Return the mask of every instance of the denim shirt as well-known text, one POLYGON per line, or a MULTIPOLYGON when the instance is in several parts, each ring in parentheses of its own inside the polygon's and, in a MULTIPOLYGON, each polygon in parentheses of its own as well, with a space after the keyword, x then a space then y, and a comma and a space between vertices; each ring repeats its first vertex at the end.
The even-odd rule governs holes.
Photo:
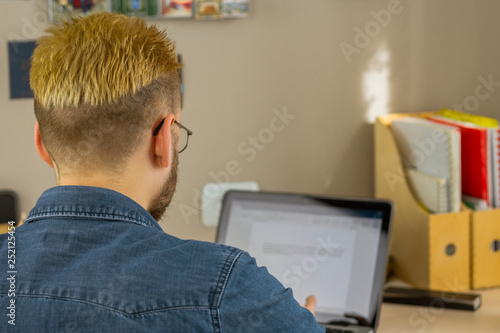
POLYGON ((1 262, 0 299, 0 332, 10 332, 243 332, 324 332, 310 312, 302 307, 294 300, 291 289, 286 289, 247 253, 236 248, 205 242, 179 239, 165 233, 147 211, 131 199, 117 192, 103 188, 76 186, 58 186, 44 192, 24 223, 11 234, 10 248, 15 250, 15 266, 8 267, 8 234, 0 235, 1 262))

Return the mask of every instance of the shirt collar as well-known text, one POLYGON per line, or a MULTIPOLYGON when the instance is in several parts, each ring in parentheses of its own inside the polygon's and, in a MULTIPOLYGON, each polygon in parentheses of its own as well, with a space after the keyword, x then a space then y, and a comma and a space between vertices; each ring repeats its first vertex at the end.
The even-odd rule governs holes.
POLYGON ((34 222, 41 219, 52 218, 81 218, 88 219, 120 221, 134 223, 155 228, 162 230, 157 221, 139 204, 128 197, 118 192, 105 188, 85 186, 56 186, 45 191, 40 197, 25 222, 34 222))

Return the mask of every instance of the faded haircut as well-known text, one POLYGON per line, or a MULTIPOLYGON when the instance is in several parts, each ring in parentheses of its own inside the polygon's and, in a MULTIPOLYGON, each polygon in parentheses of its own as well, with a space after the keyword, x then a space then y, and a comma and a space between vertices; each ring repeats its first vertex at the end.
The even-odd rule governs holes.
POLYGON ((61 173, 72 170, 92 171, 96 169, 118 172, 129 157, 146 137, 154 123, 161 115, 177 111, 180 104, 179 75, 177 71, 181 66, 177 59, 174 43, 167 37, 166 32, 146 24, 142 19, 128 17, 120 14, 100 13, 55 24, 46 30, 47 35, 40 38, 33 54, 30 75, 30 84, 34 94, 34 107, 44 145, 61 173))

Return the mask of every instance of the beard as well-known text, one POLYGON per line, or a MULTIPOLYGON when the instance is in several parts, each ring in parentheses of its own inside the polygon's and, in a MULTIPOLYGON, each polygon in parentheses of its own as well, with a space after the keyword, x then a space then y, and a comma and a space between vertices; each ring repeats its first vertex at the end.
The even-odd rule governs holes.
POLYGON ((159 193, 153 200, 148 211, 158 223, 164 214, 172 199, 176 188, 178 177, 178 155, 179 155, 176 151, 173 158, 172 168, 170 174, 166 180, 159 193))

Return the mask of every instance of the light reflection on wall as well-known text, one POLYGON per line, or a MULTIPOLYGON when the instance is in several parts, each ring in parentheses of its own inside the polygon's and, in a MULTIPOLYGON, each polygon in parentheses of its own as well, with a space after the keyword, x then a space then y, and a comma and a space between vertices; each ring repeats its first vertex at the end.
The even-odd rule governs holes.
POLYGON ((368 67, 363 76, 363 92, 364 98, 368 105, 367 111, 365 115, 366 120, 370 123, 374 123, 375 119, 378 117, 389 113, 389 81, 390 71, 389 64, 390 56, 389 52, 384 45, 374 56, 369 63, 368 67))

